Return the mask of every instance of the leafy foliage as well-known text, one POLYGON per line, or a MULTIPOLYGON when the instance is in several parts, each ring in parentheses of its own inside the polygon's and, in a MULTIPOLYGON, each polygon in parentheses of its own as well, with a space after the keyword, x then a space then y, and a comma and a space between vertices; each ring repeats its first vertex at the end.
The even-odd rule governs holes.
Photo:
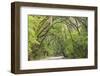
POLYGON ((87 17, 79 17, 65 16, 67 17, 59 16, 37 16, 29 15, 28 18, 28 56, 29 54, 28 58, 29 60, 33 60, 44 59, 48 57, 64 56, 62 57, 67 58, 86 58, 87 56, 88 50, 87 52, 88 48, 88 44, 87 46, 88 39, 87 26, 88 28, 87 23, 88 25, 87 21, 88 21, 87 17))

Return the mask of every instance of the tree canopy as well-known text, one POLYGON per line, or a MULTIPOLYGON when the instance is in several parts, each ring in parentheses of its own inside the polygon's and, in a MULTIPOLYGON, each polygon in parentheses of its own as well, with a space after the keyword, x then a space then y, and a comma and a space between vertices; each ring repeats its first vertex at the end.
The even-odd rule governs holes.
POLYGON ((47 16, 33 15, 29 15, 28 18, 28 60, 35 60, 44 59, 48 57, 51 57, 62 56, 67 59, 68 58, 73 58, 71 59, 78 58, 85 58, 87 57, 88 49, 88 43, 87 45, 88 39, 88 35, 87 31, 88 25, 88 18, 86 17, 82 17, 66 16, 47 16))

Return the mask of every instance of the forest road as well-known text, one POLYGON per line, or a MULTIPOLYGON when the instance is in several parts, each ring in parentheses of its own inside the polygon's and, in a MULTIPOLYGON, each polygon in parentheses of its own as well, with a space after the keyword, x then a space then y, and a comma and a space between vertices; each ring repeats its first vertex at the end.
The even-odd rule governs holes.
POLYGON ((47 60, 53 60, 64 59, 64 56, 59 56, 57 57, 49 57, 45 59, 47 60))

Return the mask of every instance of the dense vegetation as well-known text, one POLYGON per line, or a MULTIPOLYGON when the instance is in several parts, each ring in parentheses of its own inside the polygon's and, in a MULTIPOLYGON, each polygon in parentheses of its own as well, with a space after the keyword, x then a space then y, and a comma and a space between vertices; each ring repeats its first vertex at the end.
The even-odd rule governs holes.
POLYGON ((73 58, 71 59, 78 58, 86 58, 87 56, 88 44, 87 46, 88 39, 88 35, 87 31, 89 30, 87 30, 88 26, 87 28, 88 22, 87 24, 88 20, 87 17, 79 17, 65 16, 67 17, 61 16, 39 16, 29 15, 28 18, 28 60, 35 60, 44 59, 48 57, 52 57, 63 56, 65 58, 73 58))

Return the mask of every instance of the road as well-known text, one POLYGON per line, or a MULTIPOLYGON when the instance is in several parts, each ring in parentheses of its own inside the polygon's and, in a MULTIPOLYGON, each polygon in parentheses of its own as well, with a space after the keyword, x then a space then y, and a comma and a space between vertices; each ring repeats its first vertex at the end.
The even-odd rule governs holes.
POLYGON ((47 60, 53 60, 64 59, 64 56, 59 56, 57 57, 49 57, 45 59, 47 60))

